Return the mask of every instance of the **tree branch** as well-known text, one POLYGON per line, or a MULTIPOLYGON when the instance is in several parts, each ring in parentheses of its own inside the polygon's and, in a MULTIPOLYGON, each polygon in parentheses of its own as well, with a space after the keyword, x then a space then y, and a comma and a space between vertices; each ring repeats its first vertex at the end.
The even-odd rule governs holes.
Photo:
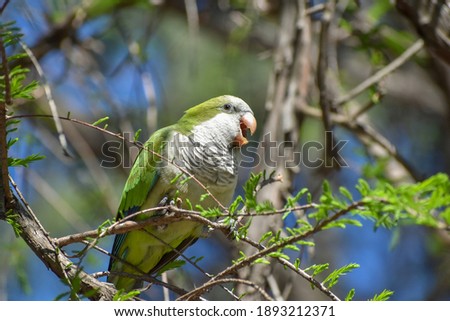
POLYGON ((9 3, 10 0, 5 0, 1 6, 0 9, 0 16, 6 8, 9 3))
POLYGON ((274 299, 262 288, 258 285, 251 281, 238 278, 224 278, 220 279, 217 279, 213 281, 205 283, 201 286, 179 297, 176 301, 181 301, 187 299, 185 298, 194 297, 198 298, 200 292, 203 293, 210 289, 212 287, 219 284, 228 283, 233 283, 244 284, 254 288, 262 295, 262 297, 269 301, 274 301, 274 299))
POLYGON ((421 39, 418 40, 400 55, 400 56, 368 78, 341 97, 337 99, 336 104, 338 105, 342 105, 346 103, 370 87, 374 85, 380 81, 385 77, 394 71, 402 65, 423 48, 425 42, 421 39))
POLYGON ((333 105, 333 100, 331 97, 331 91, 329 87, 329 77, 327 77, 329 71, 328 64, 329 42, 330 44, 329 35, 330 26, 334 11, 335 4, 334 0, 327 2, 321 21, 321 27, 319 41, 319 49, 317 69, 317 83, 319 91, 319 104, 322 111, 322 122, 324 127, 325 135, 330 137, 325 138, 326 145, 324 154, 327 159, 326 162, 328 164, 330 159, 334 158, 332 145, 334 140, 333 136, 332 125, 330 118, 330 112, 334 109, 333 105))
POLYGON ((46 266, 61 279, 71 282, 77 278, 80 283, 80 293, 85 294, 90 300, 112 300, 116 290, 111 286, 98 280, 86 273, 82 271, 67 258, 53 242, 34 215, 33 215, 19 202, 13 201, 13 213, 9 217, 19 228, 18 232, 21 238, 27 243, 29 247, 46 266))
MULTIPOLYGON (((0 35, 0 51, 1 65, 4 82, 4 99, 0 99, 0 165, 1 169, 0 186, 0 218, 4 218, 9 206, 12 201, 12 194, 10 190, 8 179, 8 162, 7 139, 6 125, 7 113, 7 105, 11 104, 11 92, 7 57, 2 37, 0 35)), ((5 4, 6 7, 7 2, 5 4)))
MULTIPOLYGON (((374 129, 365 124, 362 123, 356 119, 351 120, 346 116, 338 114, 332 113, 331 118, 332 122, 341 126, 355 133, 366 137, 372 140, 373 142, 381 147, 400 164, 403 166, 403 167, 414 180, 418 181, 422 179, 422 175, 415 170, 408 161, 401 155, 393 144, 385 137, 374 129)), ((313 107, 302 104, 297 105, 299 112, 310 117, 321 118, 322 114, 321 110, 313 107)))
POLYGON ((406 17, 414 26, 419 34, 426 43, 429 51, 440 58, 450 66, 450 6, 448 1, 444 0, 440 0, 436 1, 432 0, 397 0, 394 1, 396 9, 406 17))
POLYGON ((52 92, 44 72, 39 62, 36 58, 31 50, 25 43, 21 41, 20 44, 30 59, 38 74, 41 79, 42 84, 50 109, 57 132, 59 141, 65 156, 71 156, 69 152, 67 141, 59 116, 57 107, 54 99, 53 98, 52 92))
POLYGON ((211 227, 215 229, 222 229, 226 228, 225 225, 215 223, 203 217, 197 212, 193 213, 188 211, 171 206, 166 206, 162 207, 155 207, 134 213, 132 217, 126 217, 103 230, 92 230, 63 237, 54 240, 56 245, 62 247, 74 243, 83 241, 89 238, 101 238, 110 235, 126 233, 135 230, 141 229, 148 226, 158 226, 180 221, 195 221, 211 227), (169 210, 170 214, 159 216, 151 217, 145 220, 139 221, 132 221, 133 217, 149 213, 157 210, 169 210))
MULTIPOLYGON (((339 297, 335 294, 329 289, 320 282, 299 267, 298 268, 293 264, 289 261, 281 257, 277 257, 276 260, 286 267, 293 271, 307 281, 313 285, 327 296, 334 301, 340 301, 339 297)), ((246 237, 241 240, 251 245, 259 250, 264 250, 266 247, 246 237)))

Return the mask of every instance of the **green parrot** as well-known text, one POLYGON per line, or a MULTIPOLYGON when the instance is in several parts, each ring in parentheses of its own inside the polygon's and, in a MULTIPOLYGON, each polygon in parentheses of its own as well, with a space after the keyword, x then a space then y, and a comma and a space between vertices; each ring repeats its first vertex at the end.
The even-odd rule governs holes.
MULTIPOLYGON (((187 110, 178 122, 155 132, 144 145, 134 163, 123 191, 116 220, 121 219, 136 212, 155 207, 178 203, 184 208, 189 208, 189 202, 194 208, 197 204, 206 209, 219 206, 212 197, 201 198, 207 192, 194 179, 190 179, 180 168, 190 173, 207 188, 222 205, 227 206, 231 202, 237 182, 238 165, 235 151, 247 142, 248 130, 252 135, 256 129, 256 120, 250 107, 240 98, 228 95, 224 95, 206 101, 187 110), (149 151, 154 151, 163 157, 154 154, 149 151)), ((200 223, 189 221, 180 221, 161 226, 150 226, 143 229, 116 235, 113 245, 108 271, 113 272, 106 279, 118 288, 127 291, 142 287, 142 283, 133 278, 114 274, 115 271, 138 275, 143 273, 154 274, 177 256, 200 237, 204 226, 200 223)), ((142 220, 154 216, 166 214, 163 212, 155 211, 138 215, 133 220, 142 220)))

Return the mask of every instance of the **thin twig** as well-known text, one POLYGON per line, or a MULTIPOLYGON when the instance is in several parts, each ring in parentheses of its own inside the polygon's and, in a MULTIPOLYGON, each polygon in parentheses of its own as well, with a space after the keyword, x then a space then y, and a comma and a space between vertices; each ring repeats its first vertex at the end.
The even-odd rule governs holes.
POLYGON ((334 1, 330 1, 326 7, 326 9, 322 17, 321 23, 321 27, 319 43, 319 48, 317 72, 317 82, 319 91, 320 107, 322 111, 322 118, 325 131, 331 131, 330 113, 332 100, 329 95, 330 95, 330 91, 328 87, 327 75, 328 69, 328 62, 329 30, 332 16, 332 12, 334 7, 334 1))
MULTIPOLYGON (((196 262, 189 258, 183 253, 178 249, 174 247, 156 235, 147 230, 143 231, 147 233, 150 235, 154 238, 158 240, 159 242, 165 246, 169 247, 171 250, 175 252, 187 262, 197 269, 199 271, 204 275, 209 278, 213 276, 209 273, 208 273, 197 264, 196 262)), ((234 299, 239 299, 232 291, 222 285, 220 285, 221 288, 231 295, 234 299)))
POLYGON ((201 286, 179 297, 177 301, 185 300, 189 300, 193 297, 197 298, 200 294, 196 292, 204 293, 205 292, 212 287, 218 284, 229 283, 236 283, 245 284, 250 286, 256 289, 266 300, 271 301, 275 300, 263 289, 258 285, 251 281, 238 278, 223 278, 221 279, 217 279, 210 282, 205 283, 201 286))
MULTIPOLYGON (((166 282, 163 279, 162 281, 154 277, 144 273, 136 274, 129 273, 123 272, 118 272, 102 271, 91 274, 91 276, 97 279, 104 276, 113 275, 123 276, 131 278, 148 282, 152 284, 156 284, 177 294, 180 295, 187 293, 187 291, 176 286, 166 282)), ((100 247, 96 245, 92 248, 106 255, 111 255, 109 252, 100 247)), ((88 241, 84 241, 85 245, 90 243, 88 241)), ((131 263, 130 266, 135 267, 131 263)), ((128 262, 124 261, 124 262, 129 264, 128 262)))
POLYGON ((0 15, 4 13, 3 12, 6 8, 9 2, 9 0, 5 0, 1 7, 0 8, 0 15))
POLYGON ((281 293, 280 288, 278 284, 276 279, 272 273, 267 276, 267 282, 273 294, 275 300, 278 301, 284 301, 284 299, 281 293))
MULTIPOLYGON (((164 290, 169 290, 179 295, 187 294, 185 293, 189 292, 169 283, 164 279, 164 277, 160 280, 154 277, 139 270, 133 265, 125 261, 124 262, 128 265, 136 269, 136 272, 139 272, 139 274, 135 274, 131 273, 115 271, 105 271, 97 272, 90 275, 95 278, 99 278, 104 276, 113 275, 123 276, 141 281, 149 282, 151 286, 151 284, 162 286, 164 290)), ((96 246, 91 247, 100 252, 109 256, 113 256, 109 252, 100 247, 95 245, 96 246)), ((86 244, 90 244, 87 240, 82 242, 86 244)), ((163 273, 163 277, 166 273, 163 273)))
POLYGON ((374 93, 370 100, 363 106, 355 112, 348 117, 350 117, 350 121, 354 121, 362 115, 369 111, 370 109, 378 104, 384 95, 384 92, 381 90, 379 90, 375 93, 374 93))
MULTIPOLYGON (((350 130, 350 131, 364 135, 372 140, 373 142, 381 147, 400 164, 401 164, 412 178, 417 181, 421 180, 422 175, 415 170, 410 164, 408 160, 403 157, 397 150, 395 146, 385 137, 374 129, 365 124, 362 123, 357 120, 353 121, 349 121, 348 117, 339 114, 331 113, 332 118, 331 118, 334 123, 350 130)), ((321 110, 307 105, 298 105, 298 111, 306 115, 317 118, 321 118, 322 114, 321 110)))
POLYGON ((60 265, 60 268, 62 272, 62 279, 64 280, 71 290, 70 293, 70 298, 71 300, 75 299, 79 301, 80 299, 77 292, 73 291, 74 287, 72 281, 73 279, 70 278, 63 264, 60 260, 60 256, 58 255, 59 249, 55 249, 55 262, 60 265))
POLYGON ((419 181, 423 179, 423 175, 417 172, 415 168, 409 163, 409 161, 400 154, 394 144, 392 144, 389 140, 376 130, 374 128, 367 125, 355 122, 357 123, 344 123, 343 126, 348 128, 352 130, 357 133, 364 135, 374 142, 380 146, 391 156, 400 164, 404 167, 404 168, 415 181, 419 181))
POLYGON ((305 15, 312 15, 319 12, 323 11, 325 9, 325 5, 324 3, 320 3, 316 5, 315 5, 312 7, 306 8, 304 12, 305 15))
POLYGON ((64 154, 65 155, 70 157, 71 156, 68 149, 68 145, 66 137, 63 130, 62 124, 60 118, 58 114, 58 109, 55 102, 53 98, 52 92, 46 77, 39 62, 36 58, 33 53, 30 49, 24 42, 20 41, 22 47, 30 59, 42 81, 42 85, 51 111, 58 135, 58 138, 64 154))
POLYGON ((163 282, 164 281, 159 280, 144 273, 145 274, 138 275, 130 273, 125 272, 109 271, 105 271, 99 276, 108 275, 115 275, 128 278, 134 279, 139 281, 143 281, 162 286, 167 288, 173 292, 179 295, 183 295, 189 292, 172 284, 163 282))
POLYGON ((329 84, 329 79, 328 74, 329 70, 328 65, 328 59, 330 40, 329 41, 330 28, 335 6, 334 0, 327 2, 321 21, 321 27, 319 41, 319 50, 317 72, 317 83, 319 91, 319 104, 322 111, 322 118, 325 134, 325 149, 324 153, 326 158, 326 164, 329 164, 330 160, 334 159, 333 148, 334 135, 332 129, 332 125, 330 113, 334 109, 333 105, 333 101, 329 84))
MULTIPOLYGON (((283 265, 291 270, 312 284, 318 289, 334 301, 340 301, 339 297, 330 290, 320 282, 299 267, 298 268, 293 264, 287 260, 280 257, 275 258, 283 265)), ((262 245, 246 237, 241 240, 251 245, 259 250, 267 248, 262 245)))
POLYGON ((48 234, 40 222, 30 206, 23 195, 15 182, 11 176, 9 176, 9 180, 14 189, 16 193, 23 205, 31 216, 32 216, 35 221, 42 230, 46 232, 45 233, 48 237, 48 234))
POLYGON ((417 41, 406 50, 398 57, 390 63, 367 79, 352 89, 346 94, 336 100, 336 105, 342 105, 346 103, 370 87, 374 85, 401 66, 424 47, 424 42, 422 39, 418 39, 417 41))

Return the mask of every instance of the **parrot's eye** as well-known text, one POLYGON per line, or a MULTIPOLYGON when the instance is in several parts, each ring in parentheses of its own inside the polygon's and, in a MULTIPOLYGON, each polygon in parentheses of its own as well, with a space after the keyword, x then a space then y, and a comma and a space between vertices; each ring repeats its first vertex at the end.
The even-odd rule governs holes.
POLYGON ((233 107, 231 104, 227 103, 228 104, 223 105, 223 110, 226 111, 230 111, 234 108, 233 107))

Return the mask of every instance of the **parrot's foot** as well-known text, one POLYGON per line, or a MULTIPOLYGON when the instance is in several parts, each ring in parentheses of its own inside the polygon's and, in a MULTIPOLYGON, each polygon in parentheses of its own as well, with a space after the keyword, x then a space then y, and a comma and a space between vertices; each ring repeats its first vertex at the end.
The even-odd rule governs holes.
POLYGON ((174 207, 181 208, 183 203, 183 202, 181 198, 177 197, 175 200, 171 200, 170 203, 171 206, 176 206, 174 207))

